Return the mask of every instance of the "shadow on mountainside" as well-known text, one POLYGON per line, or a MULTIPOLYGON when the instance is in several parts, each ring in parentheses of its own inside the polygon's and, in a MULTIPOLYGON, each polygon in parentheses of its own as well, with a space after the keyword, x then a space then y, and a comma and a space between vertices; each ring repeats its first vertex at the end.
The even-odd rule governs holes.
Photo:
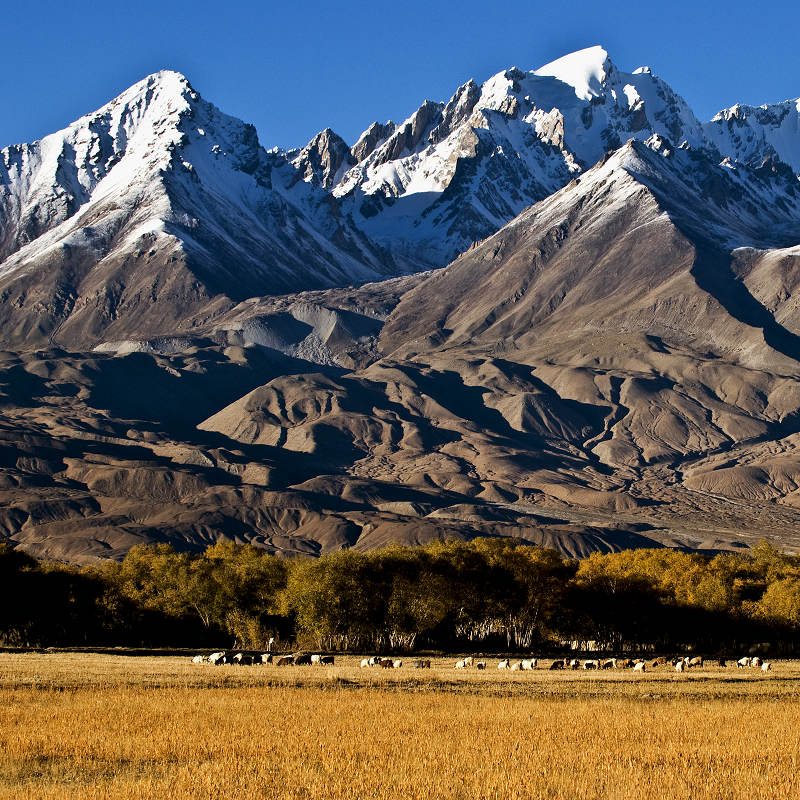
POLYGON ((715 298, 732 317, 743 324, 762 330, 766 343, 772 348, 783 355, 800 363, 800 337, 779 324, 774 317, 750 292, 744 283, 735 276, 731 264, 732 260, 730 255, 707 245, 698 245, 696 260, 691 272, 699 287, 715 298))

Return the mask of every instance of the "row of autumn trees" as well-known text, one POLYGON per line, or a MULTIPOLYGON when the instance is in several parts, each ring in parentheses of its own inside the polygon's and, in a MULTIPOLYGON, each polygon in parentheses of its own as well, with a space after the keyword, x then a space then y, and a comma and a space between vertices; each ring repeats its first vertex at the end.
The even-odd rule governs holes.
POLYGON ((469 543, 450 541, 414 548, 394 547, 363 553, 348 549, 315 559, 279 559, 253 547, 219 543, 200 554, 177 553, 170 546, 136 547, 122 561, 81 568, 42 563, 0 544, 0 644, 15 646, 79 645, 263 647, 273 635, 287 648, 364 651, 410 651, 416 649, 556 651, 570 642, 613 650, 649 648, 659 652, 691 647, 707 652, 734 652, 761 642, 788 653, 800 642, 800 558, 783 555, 764 541, 748 553, 705 556, 664 549, 597 554, 576 562, 548 549, 525 546, 508 539, 480 539, 469 543))

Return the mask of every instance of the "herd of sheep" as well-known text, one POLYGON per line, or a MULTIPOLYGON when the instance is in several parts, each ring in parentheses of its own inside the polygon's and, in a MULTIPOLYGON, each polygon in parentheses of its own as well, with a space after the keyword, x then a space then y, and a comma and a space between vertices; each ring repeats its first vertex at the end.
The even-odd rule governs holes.
MULTIPOLYGON (((572 659, 554 659, 546 668, 550 670, 604 670, 631 669, 635 672, 645 673, 650 668, 669 666, 679 673, 705 666, 703 656, 672 658, 658 657, 649 662, 642 658, 572 659)), ((282 655, 277 654, 218 651, 207 655, 197 655, 191 660, 195 663, 207 663, 217 666, 227 664, 243 665, 270 664, 277 666, 302 665, 333 665, 335 660, 333 655, 301 653, 282 655)), ((404 666, 403 659, 373 656, 363 658, 360 663, 361 668, 399 669, 404 666)), ((497 670, 528 671, 539 668, 539 660, 535 658, 516 660, 506 658, 499 661, 497 670)), ((772 664, 757 657, 744 656, 735 662, 738 669, 757 668, 766 673, 772 670, 772 664)), ((478 670, 487 670, 487 660, 469 656, 457 660, 453 667, 459 671, 474 667, 478 670)), ((431 669, 431 659, 416 659, 410 662, 410 667, 418 669, 431 669)), ((727 660, 720 658, 715 660, 718 667, 727 667, 727 660)))
POLYGON ((315 655, 304 653, 298 653, 290 655, 276 655, 269 652, 265 653, 255 653, 218 651, 210 654, 199 654, 192 658, 192 663, 207 663, 217 666, 229 664, 240 665, 273 664, 277 666, 300 665, 334 665, 334 655, 315 655))

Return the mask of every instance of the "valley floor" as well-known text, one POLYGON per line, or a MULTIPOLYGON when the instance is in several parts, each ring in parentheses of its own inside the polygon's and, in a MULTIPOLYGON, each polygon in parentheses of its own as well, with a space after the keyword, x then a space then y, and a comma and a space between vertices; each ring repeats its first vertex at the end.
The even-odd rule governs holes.
POLYGON ((776 661, 771 673, 715 667, 681 676, 665 665, 647 672, 555 673, 542 668, 530 673, 498 673, 492 659, 486 672, 453 670, 454 658, 435 659, 431 671, 360 669, 358 657, 337 658, 335 667, 216 667, 192 664, 188 658, 53 653, 45 654, 0 654, 0 797, 87 798, 262 796, 289 798, 598 798, 787 798, 800 793, 800 741, 793 733, 800 722, 800 661, 776 661))

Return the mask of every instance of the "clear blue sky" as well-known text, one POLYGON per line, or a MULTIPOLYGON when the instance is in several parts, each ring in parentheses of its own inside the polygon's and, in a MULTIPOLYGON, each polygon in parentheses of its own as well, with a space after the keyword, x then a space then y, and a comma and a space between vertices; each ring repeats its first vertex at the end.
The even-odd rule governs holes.
POLYGON ((229 113, 256 125, 262 145, 286 147, 303 144, 317 131, 329 125, 351 143, 372 120, 403 119, 425 99, 444 100, 470 76, 480 81, 511 65, 531 70, 565 53, 595 44, 604 44, 617 66, 628 71, 646 64, 684 96, 702 120, 737 101, 756 104, 800 96, 800 1, 792 0, 757 2, 738 0, 675 0, 671 3, 568 0, 498 2, 490 0, 372 2, 307 0, 291 3, 250 0, 176 2, 153 0, 92 2, 88 0, 45 0, 9 9, 3 15, 3 34, 0 49, 0 146, 40 138, 101 105, 144 76, 165 67, 183 72, 204 97, 229 113))

